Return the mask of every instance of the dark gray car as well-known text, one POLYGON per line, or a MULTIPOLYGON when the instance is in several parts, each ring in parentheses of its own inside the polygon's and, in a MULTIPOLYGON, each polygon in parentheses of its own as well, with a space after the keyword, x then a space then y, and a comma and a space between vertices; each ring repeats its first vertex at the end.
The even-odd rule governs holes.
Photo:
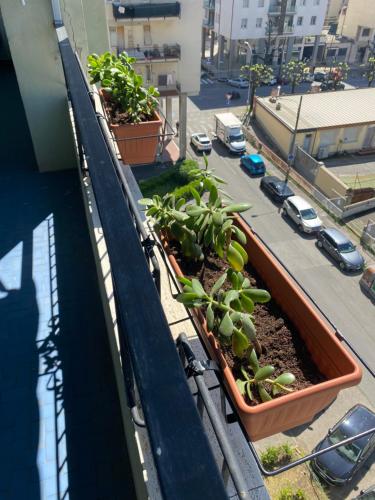
MULTIPOLYGON (((321 477, 330 484, 339 485, 343 485, 349 482, 357 471, 361 468, 366 460, 372 453, 375 449, 375 432, 359 439, 321 455, 311 462, 312 469, 321 477)), ((327 436, 318 444, 314 451, 318 451, 332 445, 370 429, 375 428, 375 414, 363 405, 356 405, 329 431, 327 436)))
POLYGON ((365 261, 363 257, 349 239, 341 232, 334 228, 324 228, 317 234, 317 246, 326 250, 330 254, 332 258, 338 262, 341 270, 352 271, 358 271, 363 269, 365 261))

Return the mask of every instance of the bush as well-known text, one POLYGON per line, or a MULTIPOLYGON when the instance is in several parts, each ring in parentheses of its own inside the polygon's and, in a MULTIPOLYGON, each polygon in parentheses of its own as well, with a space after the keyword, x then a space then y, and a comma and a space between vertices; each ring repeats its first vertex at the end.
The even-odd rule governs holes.
POLYGON ((278 446, 272 446, 268 447, 265 451, 261 453, 261 460, 264 467, 269 470, 274 468, 291 462, 294 454, 294 449, 289 443, 285 443, 278 446))
POLYGON ((197 168, 198 165, 196 161, 192 160, 185 160, 176 163, 174 166, 168 168, 168 170, 157 176, 148 179, 142 180, 138 183, 144 197, 151 197, 156 194, 163 196, 168 193, 172 192, 179 187, 183 186, 189 182, 189 178, 188 174, 190 170, 197 168))
POLYGON ((281 489, 278 495, 278 500, 307 500, 307 497, 303 490, 300 488, 294 491, 293 490, 292 488, 288 486, 281 489))

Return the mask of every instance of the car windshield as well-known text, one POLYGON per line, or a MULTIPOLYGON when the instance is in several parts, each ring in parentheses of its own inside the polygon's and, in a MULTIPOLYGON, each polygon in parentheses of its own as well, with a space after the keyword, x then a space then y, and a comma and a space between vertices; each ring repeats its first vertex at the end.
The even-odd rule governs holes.
POLYGON ((354 251, 355 249, 354 245, 349 241, 338 245, 338 249, 340 253, 349 253, 354 251))
POLYGON ((200 138, 199 140, 201 144, 208 144, 210 143, 209 139, 205 138, 200 138))
POLYGON ((243 142, 244 140, 244 135, 242 134, 238 134, 236 135, 230 135, 229 140, 230 138, 230 142, 243 142))
POLYGON ((275 185, 276 189, 279 193, 289 193, 291 192, 287 185, 284 183, 280 183, 275 185))
MULTIPOLYGON (((342 456, 351 462, 356 463, 360 456, 362 450, 357 446, 355 442, 353 442, 342 446, 341 446, 336 449, 340 454, 342 456)), ((347 438, 352 437, 345 434, 342 429, 338 428, 327 438, 331 444, 336 444, 347 438)))
POLYGON ((305 209, 300 211, 301 215, 301 217, 305 220, 309 220, 317 218, 317 216, 315 210, 312 208, 308 208, 310 209, 305 209))

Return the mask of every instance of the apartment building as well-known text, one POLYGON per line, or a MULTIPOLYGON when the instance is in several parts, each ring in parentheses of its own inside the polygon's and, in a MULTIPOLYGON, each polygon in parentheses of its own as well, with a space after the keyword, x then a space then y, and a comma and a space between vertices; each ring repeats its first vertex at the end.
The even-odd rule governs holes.
POLYGON ((200 52, 201 48, 200 27, 202 25, 203 11, 200 0, 156 1, 141 2, 137 0, 130 0, 125 3, 107 2, 106 8, 111 50, 115 52, 120 52, 124 50, 130 55, 136 58, 136 68, 143 77, 146 84, 156 86, 161 94, 160 103, 165 112, 167 122, 172 125, 172 99, 179 99, 179 137, 180 155, 184 158, 186 151, 186 116, 187 96, 199 94, 200 85, 200 52))
POLYGON ((210 23, 212 19, 212 0, 205 9, 206 25, 203 26, 203 37, 207 36, 207 32, 214 31, 218 41, 218 65, 221 65, 222 56, 225 51, 229 56, 229 70, 238 56, 239 49, 245 40, 252 48, 253 57, 267 62, 276 64, 289 59, 293 56, 299 58, 308 57, 313 61, 315 60, 326 13, 328 0, 215 0, 213 28, 210 23), (306 37, 314 37, 314 42, 310 51, 295 50, 295 38, 300 39, 306 37))

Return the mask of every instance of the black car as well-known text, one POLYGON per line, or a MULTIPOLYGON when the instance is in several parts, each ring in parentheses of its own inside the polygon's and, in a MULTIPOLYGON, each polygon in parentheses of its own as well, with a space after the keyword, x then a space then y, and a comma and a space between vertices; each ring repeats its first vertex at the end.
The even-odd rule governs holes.
POLYGON ((317 72, 313 74, 313 77, 314 81, 319 82, 325 82, 327 78, 327 73, 317 72))
POLYGON ((294 193, 285 182, 281 180, 275 176, 266 176, 261 179, 260 187, 272 197, 277 202, 281 203, 287 198, 294 195, 294 193))
MULTIPOLYGON (((375 449, 375 432, 321 455, 312 461, 311 465, 314 472, 326 481, 331 484, 340 486, 348 483, 362 466, 375 449)), ((365 406, 358 404, 351 409, 333 428, 329 430, 328 434, 318 445, 314 451, 318 451, 332 445, 370 429, 375 428, 375 414, 365 406)))
POLYGON ((317 246, 322 249, 326 250, 331 256, 335 260, 339 263, 339 266, 342 271, 359 271, 363 269, 365 261, 363 257, 349 239, 341 232, 335 228, 324 228, 317 234, 317 246))
POLYGON ((345 88, 345 84, 341 82, 338 82, 335 87, 335 83, 334 82, 330 80, 330 81, 323 82, 320 87, 320 90, 323 91, 340 90, 344 90, 345 88))
POLYGON ((228 95, 231 95, 231 100, 235 100, 240 99, 241 96, 239 92, 237 91, 230 91, 229 90, 228 95))

